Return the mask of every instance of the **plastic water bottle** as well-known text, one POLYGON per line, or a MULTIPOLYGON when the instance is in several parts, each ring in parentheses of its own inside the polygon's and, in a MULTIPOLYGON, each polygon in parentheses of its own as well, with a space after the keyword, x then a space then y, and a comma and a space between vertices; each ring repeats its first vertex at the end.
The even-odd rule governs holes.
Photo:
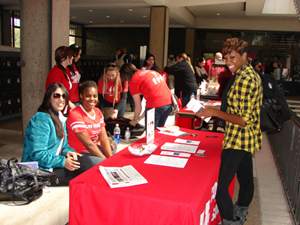
POLYGON ((115 128, 114 129, 114 139, 118 145, 120 142, 120 129, 119 124, 116 124, 115 128))
POLYGON ((190 98, 191 99, 195 99, 195 96, 193 92, 190 98))
POLYGON ((128 142, 129 142, 131 134, 129 127, 128 126, 125 132, 125 141, 128 142))

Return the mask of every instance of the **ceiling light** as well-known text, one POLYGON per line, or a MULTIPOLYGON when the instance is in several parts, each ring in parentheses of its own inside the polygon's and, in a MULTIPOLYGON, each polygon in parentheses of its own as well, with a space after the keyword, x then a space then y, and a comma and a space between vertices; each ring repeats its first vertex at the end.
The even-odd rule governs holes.
POLYGON ((125 21, 122 20, 119 22, 123 23, 125 21))
POLYGON ((107 14, 106 18, 110 18, 109 14, 108 16, 107 14))
POLYGON ((72 18, 76 18, 76 16, 72 16, 72 18))
POLYGON ((144 17, 148 17, 145 15, 141 16, 144 17))
POLYGON ((132 10, 134 9, 129 9, 130 12, 134 11, 132 10))
POLYGON ((89 10, 89 12, 93 12, 93 10, 89 10))
POLYGON ((89 23, 93 23, 93 21, 89 21, 89 23))
POLYGON ((215 15, 219 16, 222 14, 218 13, 215 15))

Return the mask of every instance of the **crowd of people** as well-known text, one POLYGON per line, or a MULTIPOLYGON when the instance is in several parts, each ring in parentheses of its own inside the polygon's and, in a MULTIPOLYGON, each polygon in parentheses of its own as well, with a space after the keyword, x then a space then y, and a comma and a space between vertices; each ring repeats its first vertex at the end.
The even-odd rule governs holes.
MULTIPOLYGON (((22 161, 38 161, 39 167, 56 173, 56 180, 50 185, 68 185, 69 181, 76 176, 113 155, 105 127, 105 118, 117 119, 124 116, 127 98, 131 97, 131 108, 135 113, 129 125, 135 126, 143 117, 147 120, 147 111, 155 107, 155 128, 164 126, 168 116, 172 109, 172 98, 170 89, 175 88, 175 93, 182 101, 182 107, 186 106, 192 94, 196 94, 201 82, 216 78, 220 84, 218 99, 222 102, 221 107, 207 105, 195 114, 200 118, 215 117, 225 121, 223 146, 216 199, 222 220, 222 224, 243 224, 254 193, 252 154, 262 147, 262 133, 260 129, 260 109, 262 102, 262 86, 258 72, 263 73, 262 63, 257 60, 250 60, 247 55, 248 43, 238 38, 231 38, 224 41, 222 52, 217 52, 214 59, 206 61, 203 57, 196 60, 197 65, 193 66, 189 57, 185 52, 172 57, 169 65, 161 69, 156 65, 154 54, 147 53, 143 69, 138 69, 132 62, 124 47, 116 49, 116 53, 112 61, 105 66, 102 76, 97 83, 93 81, 87 81, 80 83, 81 71, 78 63, 82 50, 79 45, 63 46, 58 47, 55 52, 56 65, 50 70, 46 80, 46 89, 43 101, 36 113, 27 124, 22 161), (234 206, 228 191, 228 187, 236 173, 240 186, 238 201, 234 206), (225 62, 225 69, 212 66, 215 61, 223 58, 225 62), (168 82, 160 73, 168 73, 172 82, 168 82), (142 98, 146 99, 146 109, 142 115, 142 98)), ((278 64, 274 65, 274 75, 278 76, 278 64)))

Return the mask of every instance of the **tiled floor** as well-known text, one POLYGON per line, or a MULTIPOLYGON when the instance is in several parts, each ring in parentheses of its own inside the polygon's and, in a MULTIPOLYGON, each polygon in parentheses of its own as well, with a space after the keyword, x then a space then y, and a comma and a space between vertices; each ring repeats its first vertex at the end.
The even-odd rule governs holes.
MULTIPOLYGON (((254 168, 255 184, 256 188, 254 198, 250 206, 249 213, 245 225, 282 225, 293 224, 291 215, 279 176, 268 141, 266 136, 264 134, 264 138, 262 150, 256 153, 253 158, 254 168)), ((20 117, 6 122, 0 121, 0 157, 7 159, 14 156, 20 160, 22 154, 23 144, 23 140, 21 129, 21 122, 20 117)), ((174 117, 169 117, 166 124, 174 124, 174 117)), ((122 141, 118 148, 119 150, 129 144, 122 141)), ((126 111, 125 117, 132 118, 133 114, 132 112, 126 111)))

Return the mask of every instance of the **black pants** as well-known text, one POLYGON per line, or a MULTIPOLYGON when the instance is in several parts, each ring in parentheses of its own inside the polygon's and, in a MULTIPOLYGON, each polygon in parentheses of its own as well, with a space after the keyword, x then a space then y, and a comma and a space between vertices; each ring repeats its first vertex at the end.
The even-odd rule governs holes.
POLYGON ((56 175, 56 176, 53 181, 52 180, 51 186, 67 186, 69 185, 69 181, 92 167, 93 167, 93 164, 91 160, 86 156, 81 156, 83 157, 78 157, 78 161, 80 162, 80 168, 74 171, 70 171, 65 168, 54 168, 53 171, 56 175))
POLYGON ((240 188, 238 198, 238 205, 248 207, 253 199, 254 188, 253 177, 253 169, 252 154, 248 152, 240 150, 228 149, 224 149, 222 153, 217 192, 216 199, 217 203, 222 219, 233 220, 233 203, 228 191, 228 188, 236 172, 238 180, 240 184, 240 188))

